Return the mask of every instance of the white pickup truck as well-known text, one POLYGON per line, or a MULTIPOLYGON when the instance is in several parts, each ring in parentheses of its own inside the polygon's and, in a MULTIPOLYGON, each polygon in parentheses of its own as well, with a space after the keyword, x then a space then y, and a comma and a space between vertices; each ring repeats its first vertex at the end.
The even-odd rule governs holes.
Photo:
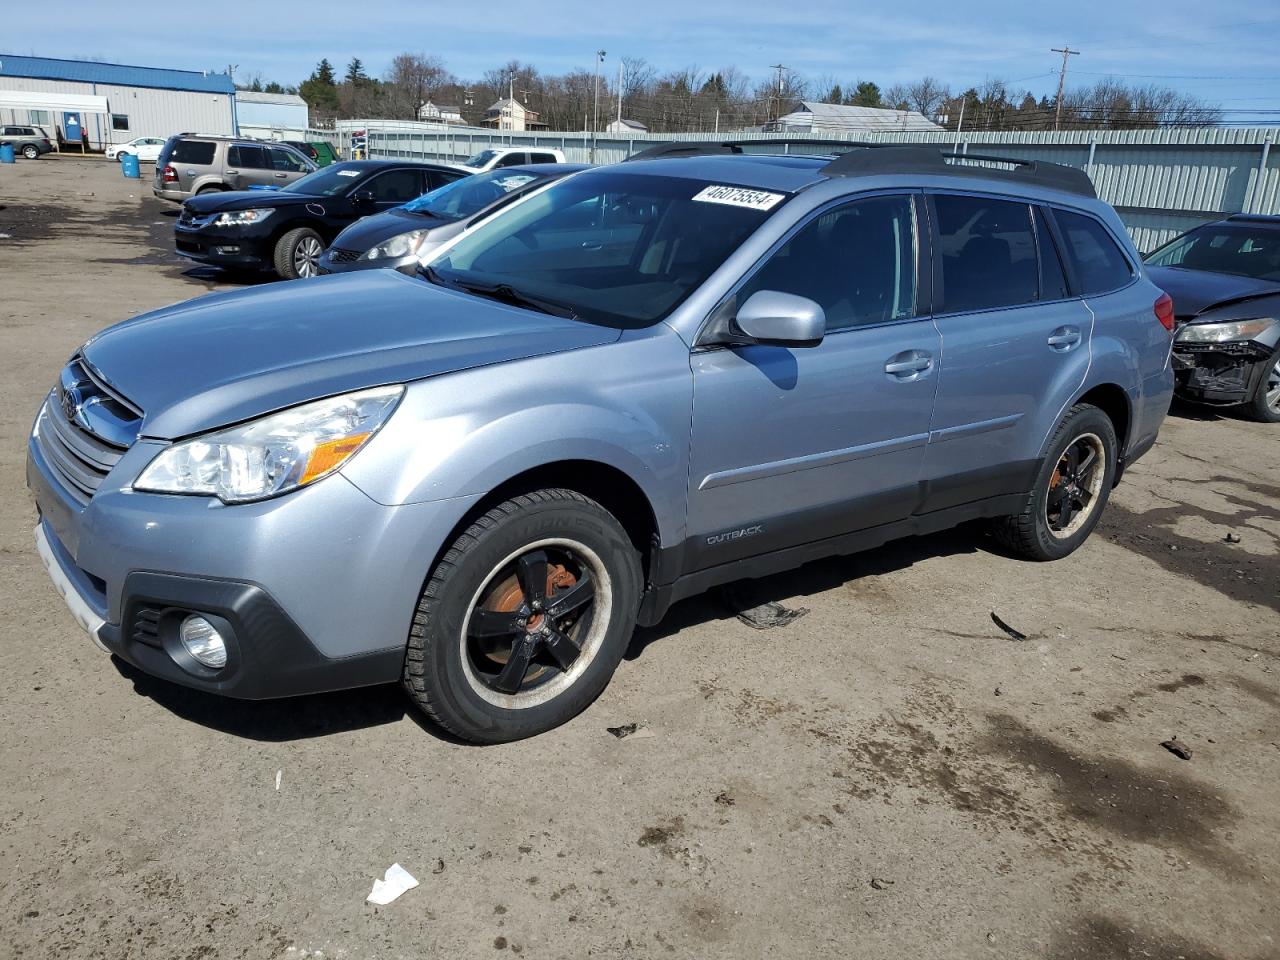
POLYGON ((482 150, 460 163, 454 165, 471 173, 477 173, 503 167, 543 163, 565 163, 564 153, 558 149, 542 147, 529 148, 503 147, 482 150))

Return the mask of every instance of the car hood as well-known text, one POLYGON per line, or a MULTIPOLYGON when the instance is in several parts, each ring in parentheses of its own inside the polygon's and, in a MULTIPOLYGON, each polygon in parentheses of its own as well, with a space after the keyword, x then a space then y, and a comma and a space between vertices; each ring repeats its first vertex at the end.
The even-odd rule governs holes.
POLYGON ((618 339, 618 330, 519 309, 437 286, 387 269, 277 283, 258 289, 211 295, 136 317, 104 330, 85 344, 82 353, 99 375, 145 413, 140 436, 174 439, 230 424, 306 401, 358 389, 419 379, 469 368, 603 344, 618 339))
POLYGON ((1280 295, 1280 283, 1228 274, 1168 267, 1147 267, 1150 279, 1173 298, 1175 315, 1180 319, 1191 319, 1211 309, 1256 298, 1280 295))
POLYGON ((333 242, 332 247, 347 250, 363 252, 392 237, 414 230, 432 230, 457 222, 422 214, 417 214, 397 209, 364 218, 344 229, 333 242))
POLYGON ((331 197, 321 197, 275 190, 257 190, 251 191, 210 192, 187 199, 182 205, 196 214, 203 214, 264 207, 279 208, 289 206, 299 206, 311 203, 322 205, 335 199, 331 197))

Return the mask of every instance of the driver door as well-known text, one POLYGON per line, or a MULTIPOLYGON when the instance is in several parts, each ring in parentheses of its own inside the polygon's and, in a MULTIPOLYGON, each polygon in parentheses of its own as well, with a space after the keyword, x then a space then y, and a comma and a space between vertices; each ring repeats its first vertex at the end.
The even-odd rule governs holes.
POLYGON ((826 314, 826 338, 815 347, 723 346, 695 349, 691 356, 694 386, 686 570, 698 570, 903 519, 915 509, 936 389, 940 337, 921 296, 919 200, 909 193, 870 196, 820 211, 789 236, 720 309, 729 313, 758 290, 775 290, 816 300, 826 314))

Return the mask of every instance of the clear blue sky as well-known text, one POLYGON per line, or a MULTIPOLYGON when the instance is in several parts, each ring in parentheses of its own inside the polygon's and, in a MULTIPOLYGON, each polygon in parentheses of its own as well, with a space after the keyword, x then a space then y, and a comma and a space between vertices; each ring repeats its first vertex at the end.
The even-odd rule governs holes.
POLYGON ((1069 0, 1065 3, 1004 3, 945 0, 875 5, 836 0, 783 3, 754 0, 650 0, 620 4, 589 0, 459 3, 353 3, 348 0, 309 0, 304 4, 239 4, 205 17, 198 4, 124 5, 96 0, 54 0, 45 4, 7 3, 0 35, 0 52, 197 69, 237 64, 240 78, 258 73, 283 83, 301 82, 324 55, 341 71, 352 56, 361 56, 369 73, 380 76, 393 55, 406 50, 439 55, 454 74, 470 79, 515 57, 548 73, 592 66, 595 49, 607 49, 606 70, 616 69, 617 56, 643 56, 661 70, 697 65, 705 70, 734 65, 756 80, 769 74, 768 65, 782 62, 811 78, 870 79, 884 86, 930 74, 959 89, 996 75, 1040 94, 1053 94, 1060 58, 1049 50, 1067 44, 1084 52, 1070 61, 1069 85, 1088 83, 1104 75, 1165 85, 1220 103, 1234 121, 1246 116, 1235 111, 1280 110, 1280 6, 1272 0, 1164 0, 1069 0))

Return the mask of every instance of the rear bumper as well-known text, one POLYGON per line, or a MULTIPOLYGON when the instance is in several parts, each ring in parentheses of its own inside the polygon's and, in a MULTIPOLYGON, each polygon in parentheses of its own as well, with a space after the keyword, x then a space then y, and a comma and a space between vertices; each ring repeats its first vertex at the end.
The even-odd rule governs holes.
POLYGON ((173 202, 180 203, 189 198, 190 194, 182 189, 176 188, 162 188, 153 184, 153 193, 157 198, 173 202))

